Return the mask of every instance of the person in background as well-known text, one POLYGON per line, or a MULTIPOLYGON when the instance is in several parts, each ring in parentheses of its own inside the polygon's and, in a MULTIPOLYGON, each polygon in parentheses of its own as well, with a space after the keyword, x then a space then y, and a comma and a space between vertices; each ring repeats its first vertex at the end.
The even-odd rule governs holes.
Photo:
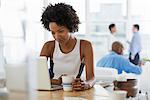
POLYGON ((109 29, 111 34, 114 35, 116 34, 117 30, 116 25, 113 23, 109 25, 109 29))
POLYGON ((110 24, 108 28, 109 28, 110 33, 108 37, 108 49, 110 52, 112 44, 114 41, 117 41, 117 38, 115 36, 117 33, 117 29, 115 24, 113 23, 111 24, 110 24))
POLYGON ((51 41, 47 41, 42 48, 40 56, 45 56, 53 61, 52 65, 50 65, 51 69, 50 72, 53 73, 54 77, 51 77, 51 80, 52 84, 56 84, 59 85, 62 83, 61 76, 65 74, 73 75, 75 76, 81 71, 79 71, 82 60, 84 61, 85 65, 86 76, 86 80, 84 81, 79 78, 81 77, 77 77, 72 84, 73 90, 84 90, 92 88, 95 82, 94 74, 93 55, 93 51, 92 46, 90 42, 86 40, 82 40, 78 39, 71 34, 78 31, 78 26, 80 22, 75 10, 74 11, 73 7, 67 4, 63 3, 59 3, 54 5, 50 4, 48 6, 44 11, 42 15, 41 21, 45 29, 46 29, 51 32, 51 33, 54 38, 55 39, 51 41))
POLYGON ((130 44, 129 49, 129 58, 130 62, 136 65, 140 64, 139 63, 140 58, 141 46, 141 40, 139 30, 139 25, 138 24, 134 24, 132 29, 133 33, 133 36, 131 42, 128 44, 130 44))
POLYGON ((142 70, 141 66, 135 65, 131 63, 128 59, 123 56, 123 51, 124 47, 123 46, 120 42, 116 41, 114 43, 113 41, 112 47, 112 51, 108 54, 101 58, 97 63, 97 67, 103 67, 114 68, 118 70, 118 74, 120 74, 124 71, 127 73, 141 74, 142 70))

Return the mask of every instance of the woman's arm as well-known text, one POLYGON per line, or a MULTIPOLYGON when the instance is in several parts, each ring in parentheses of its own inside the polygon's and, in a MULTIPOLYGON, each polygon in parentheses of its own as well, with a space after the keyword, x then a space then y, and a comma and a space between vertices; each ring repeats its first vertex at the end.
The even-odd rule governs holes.
POLYGON ((75 90, 84 90, 92 88, 95 83, 94 72, 93 57, 93 51, 91 43, 88 41, 83 40, 82 42, 81 40, 81 54, 84 54, 80 56, 83 57, 84 57, 85 63, 86 76, 86 80, 84 81, 83 81, 79 78, 75 79, 73 83, 72 83, 74 91, 75 90))
POLYGON ((94 66, 93 62, 94 64, 93 57, 93 49, 91 43, 89 41, 85 41, 84 47, 85 45, 84 49, 84 53, 85 63, 86 69, 85 67, 86 71, 86 82, 89 86, 89 88, 93 87, 94 83, 95 83, 94 72, 94 66))
MULTIPOLYGON (((53 54, 55 46, 54 42, 55 43, 54 41, 49 41, 45 43, 41 51, 40 56, 44 56, 49 57, 52 59, 53 58, 53 54)), ((56 85, 60 85, 62 82, 61 77, 57 79, 51 79, 51 84, 56 85)))

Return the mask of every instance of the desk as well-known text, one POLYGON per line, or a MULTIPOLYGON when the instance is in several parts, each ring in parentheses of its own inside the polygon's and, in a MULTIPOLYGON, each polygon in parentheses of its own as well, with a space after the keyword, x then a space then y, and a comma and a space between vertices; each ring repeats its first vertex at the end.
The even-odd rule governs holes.
POLYGON ((109 96, 108 93, 104 88, 99 85, 95 85, 94 87, 88 90, 82 91, 65 92, 63 90, 51 91, 34 91, 34 92, 32 91, 31 93, 19 92, 14 92, 14 91, 9 93, 9 97, 8 97, 9 99, 7 100, 112 100, 108 98, 110 97, 109 96))

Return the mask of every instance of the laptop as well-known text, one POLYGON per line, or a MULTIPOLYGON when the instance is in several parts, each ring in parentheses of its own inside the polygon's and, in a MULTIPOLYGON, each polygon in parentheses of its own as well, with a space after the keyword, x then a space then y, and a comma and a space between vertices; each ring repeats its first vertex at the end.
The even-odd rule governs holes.
POLYGON ((45 57, 38 57, 37 62, 37 90, 55 90, 62 89, 62 86, 58 85, 52 85, 50 79, 48 67, 47 58, 45 57))

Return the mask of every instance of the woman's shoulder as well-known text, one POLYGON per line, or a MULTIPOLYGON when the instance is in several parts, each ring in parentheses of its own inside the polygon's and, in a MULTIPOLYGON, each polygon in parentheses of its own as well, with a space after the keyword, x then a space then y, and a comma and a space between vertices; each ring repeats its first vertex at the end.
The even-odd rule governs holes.
POLYGON ((53 40, 45 42, 44 46, 51 51, 52 50, 55 48, 55 40, 53 40))
POLYGON ((54 41, 49 41, 45 42, 40 55, 48 56, 52 54, 51 53, 54 51, 55 45, 55 41, 53 40, 54 41))
POLYGON ((51 40, 51 41, 44 42, 46 43, 43 45, 47 46, 50 46, 55 44, 55 40, 51 40))
POLYGON ((87 54, 92 51, 92 45, 90 41, 81 39, 80 42, 80 49, 81 47, 80 51, 81 49, 81 54, 84 54, 82 55, 87 54))
POLYGON ((80 38, 81 46, 85 47, 83 46, 91 46, 91 42, 87 40, 81 39, 80 38))

